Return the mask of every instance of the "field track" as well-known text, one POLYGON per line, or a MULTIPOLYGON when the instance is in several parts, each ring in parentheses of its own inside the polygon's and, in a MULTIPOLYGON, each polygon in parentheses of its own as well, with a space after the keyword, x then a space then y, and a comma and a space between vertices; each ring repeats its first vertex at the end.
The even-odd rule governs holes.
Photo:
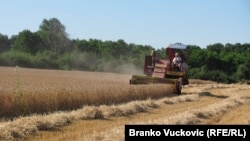
MULTIPOLYGON (((191 84, 183 88, 183 94, 179 96, 172 94, 169 91, 167 96, 155 99, 149 99, 133 101, 129 101, 121 104, 109 105, 90 106, 89 109, 76 110, 65 112, 58 112, 40 116, 38 115, 17 118, 16 120, 10 121, 3 121, 0 125, 0 140, 12 139, 16 137, 23 137, 19 140, 36 141, 57 141, 61 140, 88 141, 122 141, 124 138, 124 125, 127 124, 250 124, 250 96, 250 86, 243 84, 220 84, 212 82, 196 80, 190 80, 191 84), (44 126, 39 126, 37 121, 44 122, 44 126), (31 127, 30 127, 33 123, 37 123, 31 127), (91 114, 93 118, 89 118, 91 114), (46 122, 43 120, 51 120, 46 122), (23 122, 23 126, 19 124, 23 122), (55 119, 57 122, 53 123, 55 119)), ((112 84, 117 85, 118 83, 125 86, 127 82, 129 82, 130 75, 120 75, 108 73, 96 73, 94 78, 92 72, 84 72, 86 77, 80 77, 100 85, 108 81, 112 84)), ((61 86, 66 84, 76 84, 72 81, 68 82, 63 82, 63 80, 68 80, 70 76, 76 79, 76 75, 82 74, 83 72, 67 72, 63 74, 48 70, 51 74, 48 81, 44 79, 33 83, 39 83, 43 86, 47 86, 47 82, 50 82, 52 86, 61 86)), ((23 75, 21 77, 24 82, 21 83, 24 90, 28 83, 37 77, 41 78, 41 76, 35 75, 31 78, 25 73, 19 73, 23 75)), ((1 83, 5 91, 11 89, 11 85, 16 86, 16 79, 10 79, 9 81, 4 81, 1 78, 1 83)), ((15 68, 4 68, 0 68, 2 74, 7 75, 10 70, 14 71, 15 68)), ((20 71, 30 71, 29 73, 42 70, 30 69, 19 69, 20 71)), ((73 81, 81 82, 79 78, 73 81)), ((13 78, 17 76, 13 73, 13 78)), ((38 73, 41 75, 44 73, 38 73)))
MULTIPOLYGON (((118 140, 123 140, 124 126, 126 124, 195 124, 250 124, 250 115, 248 111, 250 110, 250 105, 249 88, 238 91, 239 88, 231 88, 227 90, 224 88, 210 88, 213 87, 209 85, 205 88, 198 94, 190 93, 192 88, 192 87, 185 88, 185 91, 189 91, 186 94, 173 99, 173 103, 169 102, 169 104, 164 104, 157 108, 150 110, 147 112, 139 113, 134 115, 122 117, 112 117, 108 119, 104 120, 80 120, 55 132, 40 132, 37 136, 29 138, 29 140, 41 141, 45 139, 49 141, 70 140, 74 140, 78 141, 83 140, 89 141, 94 140, 103 140, 107 141, 111 139, 118 140), (239 96, 234 97, 232 93, 228 93, 228 91, 233 91, 237 89, 237 93, 234 94, 239 96), (194 99, 193 95, 200 95, 194 99)), ((160 103, 161 100, 165 100, 167 99, 162 99, 155 103, 160 103)), ((205 83, 203 86, 199 86, 200 88, 204 87, 205 83)))

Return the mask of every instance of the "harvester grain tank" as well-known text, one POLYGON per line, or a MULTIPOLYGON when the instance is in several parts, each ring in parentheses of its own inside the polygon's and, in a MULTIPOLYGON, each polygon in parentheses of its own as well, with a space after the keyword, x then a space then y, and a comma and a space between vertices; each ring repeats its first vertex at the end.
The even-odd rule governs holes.
POLYGON ((130 80, 130 84, 161 84, 159 83, 171 85, 175 88, 173 89, 173 93, 180 94, 181 94, 182 87, 189 84, 189 82, 187 74, 187 59, 183 52, 183 50, 188 46, 178 43, 174 44, 170 44, 170 45, 166 47, 166 58, 158 58, 157 55, 156 51, 152 51, 151 55, 147 55, 145 56, 144 67, 144 75, 132 75, 132 77, 130 80))

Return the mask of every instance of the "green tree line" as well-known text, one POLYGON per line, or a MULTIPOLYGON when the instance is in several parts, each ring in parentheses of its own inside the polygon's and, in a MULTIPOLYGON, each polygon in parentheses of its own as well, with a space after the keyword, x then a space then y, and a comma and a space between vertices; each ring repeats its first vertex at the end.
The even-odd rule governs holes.
MULTIPOLYGON (((55 69, 70 70, 98 71, 103 72, 128 73, 143 73, 144 61, 145 55, 149 55, 155 48, 149 45, 140 45, 132 43, 127 43, 122 39, 115 41, 104 41, 97 39, 70 39, 65 27, 57 18, 53 18, 49 19, 44 19, 40 25, 38 31, 32 32, 26 29, 10 37, 0 33, 0 66, 17 66, 33 68, 55 69)), ((184 52, 188 59, 189 70, 188 72, 189 78, 201 79, 227 83, 231 83, 250 80, 250 43, 239 44, 241 43, 232 44, 228 43, 224 45, 220 43, 215 43, 203 48, 193 45, 188 45, 184 52)), ((165 48, 157 49, 158 57, 166 58, 166 52, 165 48)))

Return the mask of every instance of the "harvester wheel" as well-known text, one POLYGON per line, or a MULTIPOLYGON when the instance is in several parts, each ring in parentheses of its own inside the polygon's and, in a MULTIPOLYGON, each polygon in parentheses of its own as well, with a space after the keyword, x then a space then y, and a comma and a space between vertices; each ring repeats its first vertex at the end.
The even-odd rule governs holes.
POLYGON ((182 78, 179 78, 176 82, 176 92, 179 96, 181 94, 182 84, 182 78))

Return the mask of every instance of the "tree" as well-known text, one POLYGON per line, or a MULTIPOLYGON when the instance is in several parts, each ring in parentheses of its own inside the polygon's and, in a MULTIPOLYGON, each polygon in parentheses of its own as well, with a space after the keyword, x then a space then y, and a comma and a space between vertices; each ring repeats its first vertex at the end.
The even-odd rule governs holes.
POLYGON ((203 49, 193 49, 188 55, 188 65, 192 68, 198 68, 202 66, 206 65, 206 61, 207 51, 203 49))
POLYGON ((63 53, 70 50, 72 46, 71 41, 68 37, 68 35, 65 30, 65 26, 57 19, 56 18, 52 18, 48 20, 46 19, 45 18, 40 26, 40 28, 38 32, 38 33, 42 39, 45 44, 49 49, 50 50, 54 51, 58 53, 63 53))
POLYGON ((28 30, 24 30, 18 34, 19 35, 15 37, 14 41, 11 45, 12 50, 13 50, 29 53, 34 54, 39 51, 42 50, 41 44, 41 40, 39 36, 36 34, 35 34, 28 30))
POLYGON ((249 70, 250 64, 243 64, 239 65, 236 73, 239 80, 250 80, 250 71, 249 70))
POLYGON ((210 51, 214 51, 218 53, 224 48, 224 45, 220 43, 216 43, 214 44, 206 46, 208 47, 206 48, 210 51))
POLYGON ((0 53, 6 51, 8 51, 10 48, 10 40, 9 40, 7 35, 4 35, 0 33, 0 53))

